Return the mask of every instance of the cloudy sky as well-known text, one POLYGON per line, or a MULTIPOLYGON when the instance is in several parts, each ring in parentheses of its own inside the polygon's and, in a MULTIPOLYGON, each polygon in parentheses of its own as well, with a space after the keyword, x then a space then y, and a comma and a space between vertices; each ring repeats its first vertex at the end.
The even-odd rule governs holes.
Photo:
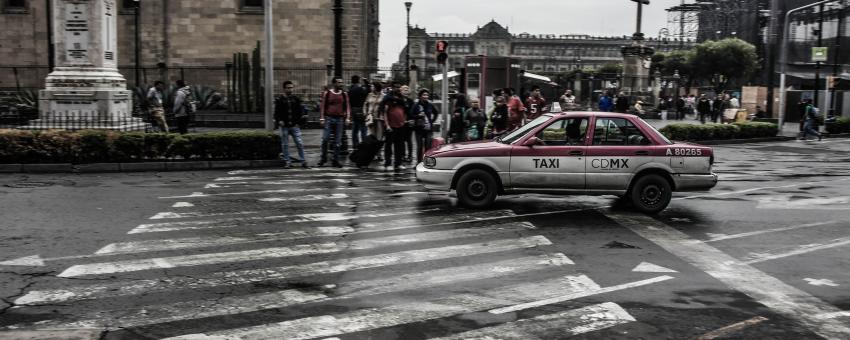
MULTIPOLYGON (((413 4, 411 12, 411 25, 424 26, 428 32, 453 33, 473 33, 478 26, 482 26, 493 19, 502 24, 509 26, 509 30, 515 34, 526 32, 532 34, 584 34, 609 36, 628 35, 634 34, 636 5, 629 0, 412 0, 413 4)), ((388 67, 398 59, 398 55, 405 44, 405 28, 406 14, 404 0, 380 0, 380 10, 381 33, 379 51, 380 57, 379 66, 388 67)), ((667 26, 667 8, 680 4, 681 0, 651 0, 651 4, 644 7, 643 32, 650 36, 657 36, 659 30, 667 26)))

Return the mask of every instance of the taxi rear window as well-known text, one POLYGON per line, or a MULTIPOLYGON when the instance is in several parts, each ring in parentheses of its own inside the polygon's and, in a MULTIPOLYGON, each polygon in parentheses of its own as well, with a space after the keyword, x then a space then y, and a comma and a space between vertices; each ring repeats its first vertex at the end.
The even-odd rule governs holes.
POLYGON ((598 146, 632 146, 649 145, 653 142, 637 126, 627 119, 623 118, 597 118, 596 123, 594 128, 593 145, 598 146))

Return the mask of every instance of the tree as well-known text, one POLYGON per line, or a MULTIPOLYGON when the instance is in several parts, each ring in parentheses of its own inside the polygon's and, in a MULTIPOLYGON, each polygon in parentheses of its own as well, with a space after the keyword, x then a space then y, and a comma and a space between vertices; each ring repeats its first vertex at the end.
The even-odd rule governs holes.
POLYGON ((690 50, 678 50, 665 53, 660 53, 653 56, 653 65, 657 66, 662 75, 670 76, 678 72, 681 78, 681 85, 688 89, 692 87, 694 79, 693 70, 694 51, 690 50))
POLYGON ((693 52, 692 68, 694 77, 710 83, 718 93, 731 87, 741 85, 743 81, 750 79, 759 69, 758 57, 755 46, 737 38, 733 38, 716 41, 707 41, 696 46, 693 52))

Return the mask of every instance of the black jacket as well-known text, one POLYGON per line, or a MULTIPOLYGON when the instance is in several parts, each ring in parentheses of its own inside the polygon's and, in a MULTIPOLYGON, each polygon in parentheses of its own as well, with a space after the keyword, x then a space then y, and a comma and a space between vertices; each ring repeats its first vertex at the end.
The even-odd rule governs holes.
POLYGON ((365 102, 369 93, 369 91, 364 87, 358 84, 352 85, 349 89, 348 93, 349 97, 349 102, 352 108, 360 108, 364 107, 365 102))
POLYGON ((274 119, 277 126, 294 127, 297 125, 303 126, 306 122, 306 113, 301 101, 297 96, 293 95, 291 96, 280 96, 276 98, 275 103, 274 119))

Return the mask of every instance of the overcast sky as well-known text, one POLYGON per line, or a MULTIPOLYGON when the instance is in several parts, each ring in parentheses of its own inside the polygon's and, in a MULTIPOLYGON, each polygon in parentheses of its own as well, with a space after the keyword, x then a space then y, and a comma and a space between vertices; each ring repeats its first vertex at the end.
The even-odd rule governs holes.
MULTIPOLYGON (((492 19, 508 27, 511 33, 516 34, 526 32, 532 34, 582 34, 612 36, 630 35, 634 33, 635 25, 636 4, 628 0, 412 0, 411 25, 424 26, 429 33, 474 33, 478 26, 483 26, 492 19)), ((380 15, 381 31, 379 53, 379 66, 388 67, 398 60, 398 56, 405 44, 405 30, 406 12, 403 0, 380 0, 380 15)), ((660 29, 667 26, 667 8, 680 4, 681 0, 651 0, 651 4, 644 7, 643 31, 649 36, 657 36, 660 29)))

